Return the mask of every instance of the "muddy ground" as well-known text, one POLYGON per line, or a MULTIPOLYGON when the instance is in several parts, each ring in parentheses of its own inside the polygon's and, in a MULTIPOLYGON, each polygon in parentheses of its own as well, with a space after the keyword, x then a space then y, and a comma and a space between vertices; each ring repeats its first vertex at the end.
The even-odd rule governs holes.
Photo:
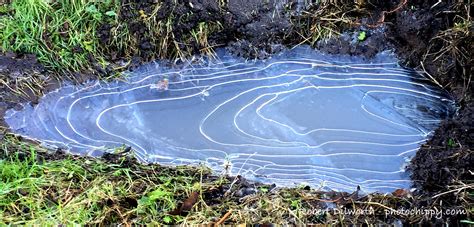
MULTIPOLYGON (((416 190, 413 194, 417 199, 412 201, 411 206, 418 207, 441 206, 445 208, 463 207, 466 203, 466 197, 456 193, 456 189, 474 182, 473 173, 474 109, 471 77, 473 68, 473 58, 471 53, 474 48, 472 22, 468 28, 458 28, 463 18, 471 21, 472 10, 469 6, 470 2, 460 3, 453 1, 444 2, 416 1, 370 1, 361 6, 350 6, 363 9, 347 11, 350 15, 358 20, 334 23, 345 32, 336 38, 311 43, 318 49, 327 53, 359 55, 368 59, 380 51, 390 49, 397 53, 403 65, 425 71, 432 77, 434 82, 448 90, 458 102, 459 110, 454 117, 443 122, 430 141, 423 145, 411 162, 409 168, 416 190), (358 41, 357 35, 364 30, 368 38, 358 41), (443 196, 434 196, 447 191, 443 196)), ((286 5, 287 10, 280 10, 263 1, 247 0, 230 1, 223 11, 214 0, 169 1, 161 3, 165 5, 156 14, 165 19, 171 13, 192 15, 172 25, 175 38, 180 41, 180 34, 201 22, 220 21, 223 27, 220 32, 209 38, 210 46, 225 47, 237 55, 248 58, 265 58, 286 48, 303 43, 302 28, 318 21, 296 10, 297 4, 286 5)), ((29 101, 34 104, 42 94, 58 87, 61 82, 56 79, 53 72, 47 71, 36 61, 35 56, 24 53, 3 52, 0 56, 0 78, 9 78, 0 85, 0 122, 7 108, 17 108, 17 104, 29 101)), ((143 1, 124 0, 119 19, 126 21, 138 38, 135 48, 139 51, 133 56, 117 47, 111 41, 111 26, 104 23, 98 31, 101 44, 109 47, 109 61, 122 61, 126 59, 133 59, 131 67, 157 58, 156 52, 158 47, 145 26, 135 19, 140 11, 151 12, 154 8, 155 0, 143 1)), ((110 69, 99 69, 95 74, 88 72, 77 72, 70 74, 77 82, 92 79, 98 74, 110 73, 110 69)), ((198 45, 191 43, 186 48, 191 47, 196 54, 200 54, 198 45)), ((319 6, 306 6, 306 11, 317 11, 319 6)), ((467 216, 451 217, 450 221, 459 220, 467 216)), ((468 198, 467 204, 472 204, 472 194, 468 198)), ((8 131, 2 122, 3 132, 8 131)))

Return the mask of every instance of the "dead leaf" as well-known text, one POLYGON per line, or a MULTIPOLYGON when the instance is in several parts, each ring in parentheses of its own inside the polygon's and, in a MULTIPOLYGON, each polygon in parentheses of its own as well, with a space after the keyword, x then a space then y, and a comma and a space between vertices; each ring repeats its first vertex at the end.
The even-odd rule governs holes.
POLYGON ((405 197, 410 193, 407 190, 403 189, 396 189, 396 190, 392 192, 392 196, 393 195, 397 197, 405 197))
POLYGON ((192 208, 197 202, 199 197, 199 193, 197 192, 192 192, 190 196, 185 200, 184 201, 180 207, 174 210, 169 213, 171 215, 180 215, 184 212, 189 212, 192 208))

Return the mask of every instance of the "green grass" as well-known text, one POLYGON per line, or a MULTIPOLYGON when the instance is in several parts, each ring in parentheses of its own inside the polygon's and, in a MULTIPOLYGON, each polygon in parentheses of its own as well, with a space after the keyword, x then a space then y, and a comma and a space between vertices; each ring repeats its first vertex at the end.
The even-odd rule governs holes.
POLYGON ((159 224, 172 223, 182 220, 181 216, 175 216, 166 214, 176 208, 178 201, 184 199, 193 191, 201 191, 200 180, 204 170, 189 172, 189 168, 170 168, 157 166, 137 165, 126 166, 126 157, 114 163, 106 163, 102 160, 91 159, 68 156, 60 160, 44 160, 44 157, 36 155, 38 149, 45 153, 40 147, 21 142, 14 137, 8 137, 3 143, 3 157, 0 161, 0 223, 49 225, 83 223, 120 223, 131 222, 133 217, 142 217, 133 223, 155 223, 159 224), (15 151, 9 150, 15 147, 15 151))
POLYGON ((0 17, 0 41, 3 49, 19 52, 30 53, 34 53, 45 66, 59 70, 78 70, 90 67, 89 62, 90 62, 89 55, 93 56, 100 64, 103 60, 103 55, 100 50, 96 32, 99 25, 104 22, 111 22, 117 19, 116 12, 119 6, 118 1, 114 0, 98 1, 76 0, 55 1, 39 0, 14 0, 8 7, 9 13, 5 16, 0 17))

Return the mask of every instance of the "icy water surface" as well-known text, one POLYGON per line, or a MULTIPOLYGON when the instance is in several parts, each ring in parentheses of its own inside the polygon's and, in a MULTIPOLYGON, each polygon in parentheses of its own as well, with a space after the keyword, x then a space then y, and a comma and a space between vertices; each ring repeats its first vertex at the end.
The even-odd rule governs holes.
POLYGON ((205 63, 182 64, 178 67, 169 67, 159 63, 146 66, 131 73, 126 82, 94 83, 84 86, 66 86, 45 96, 37 106, 25 105, 24 110, 7 112, 6 121, 14 132, 43 142, 45 146, 60 147, 76 153, 97 155, 105 150, 124 145, 132 145, 141 161, 169 164, 205 163, 219 172, 226 167, 231 173, 283 186, 291 186, 303 183, 338 190, 353 191, 359 184, 364 191, 389 191, 410 186, 410 180, 403 167, 439 123, 453 111, 453 102, 445 92, 434 86, 422 75, 412 70, 401 68, 394 57, 386 52, 369 61, 354 57, 324 55, 305 47, 300 47, 264 61, 247 61, 230 56, 222 51, 218 53, 219 60, 205 63), (166 77, 169 83, 167 88, 164 82, 166 77))

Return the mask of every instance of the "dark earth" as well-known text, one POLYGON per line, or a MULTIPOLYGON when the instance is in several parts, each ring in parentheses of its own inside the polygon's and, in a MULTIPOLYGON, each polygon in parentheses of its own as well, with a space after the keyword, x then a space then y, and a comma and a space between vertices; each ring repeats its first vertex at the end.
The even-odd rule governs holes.
MULTIPOLYGON (((448 90, 457 101, 458 113, 452 118, 444 121, 431 139, 418 151, 408 167, 416 189, 412 194, 417 198, 411 205, 397 204, 401 206, 426 207, 441 205, 448 208, 459 208, 467 201, 461 201, 456 193, 448 193, 442 196, 433 196, 455 188, 449 186, 472 183, 474 179, 472 169, 474 161, 473 151, 474 145, 474 106, 472 96, 473 92, 471 79, 473 68, 473 27, 468 28, 468 34, 448 35, 445 31, 457 25, 460 16, 472 15, 472 8, 454 1, 439 2, 435 0, 395 1, 386 1, 379 0, 366 3, 363 11, 347 12, 362 19, 356 21, 337 24, 344 31, 339 37, 312 43, 316 48, 327 53, 357 55, 368 59, 383 50, 395 50, 402 65, 426 71, 436 83, 448 90), (368 37, 362 41, 357 40, 357 34, 364 30, 368 37)), ((227 8, 222 11, 215 0, 197 0, 181 1, 167 0, 157 13, 158 18, 165 18, 172 13, 182 15, 192 12, 191 16, 173 24, 173 33, 176 39, 180 41, 180 35, 203 21, 220 22, 224 29, 209 38, 210 46, 225 47, 238 56, 249 58, 265 58, 286 48, 302 43, 301 28, 309 25, 317 19, 298 12, 296 3, 287 5, 293 10, 280 10, 275 8, 272 3, 254 0, 239 0, 229 1, 227 8)), ((43 94, 58 87, 64 81, 58 81, 52 72, 46 71, 34 56, 27 53, 15 53, 7 52, 0 55, 0 106, 0 130, 4 133, 8 131, 3 121, 4 111, 9 108, 18 108, 18 103, 28 102, 37 103, 42 94, 23 86, 25 82, 39 89, 43 94)), ((146 27, 133 19, 140 10, 151 13, 157 0, 142 1, 134 0, 124 0, 120 18, 128 23, 139 40, 136 47, 139 51, 134 57, 114 47, 111 43, 111 26, 104 23, 98 31, 101 44, 110 46, 109 61, 118 61, 128 58, 133 58, 132 67, 156 59, 156 45, 146 27)), ((69 76, 75 83, 96 78, 97 73, 74 72, 69 76)), ((245 179, 239 179, 237 198, 254 192, 245 179)), ((218 198, 226 192, 227 188, 217 188, 214 192, 205 195, 207 201, 219 202, 218 198)), ((330 198, 341 198, 341 195, 328 192, 330 198)), ((195 53, 199 54, 198 45, 191 45, 195 53)), ((106 158, 113 163, 115 157, 109 154, 106 158)), ((108 69, 100 69, 98 73, 108 73, 108 69)), ((59 158, 63 155, 53 155, 47 158, 59 158)), ((458 221, 465 216, 452 217, 458 221)), ((346 193, 343 197, 349 198, 352 194, 346 193)), ((185 205, 178 212, 186 211, 185 205)), ((462 32, 451 29, 451 33, 462 32)))

